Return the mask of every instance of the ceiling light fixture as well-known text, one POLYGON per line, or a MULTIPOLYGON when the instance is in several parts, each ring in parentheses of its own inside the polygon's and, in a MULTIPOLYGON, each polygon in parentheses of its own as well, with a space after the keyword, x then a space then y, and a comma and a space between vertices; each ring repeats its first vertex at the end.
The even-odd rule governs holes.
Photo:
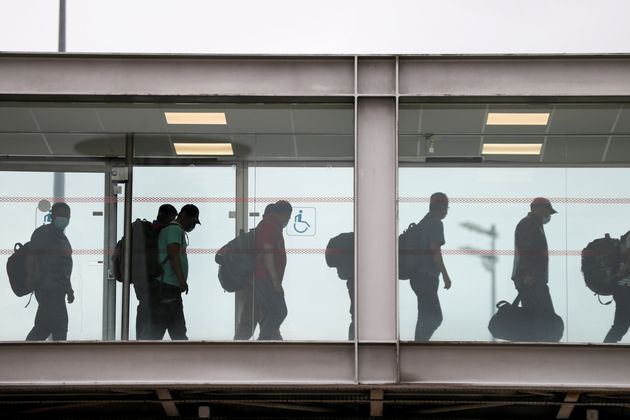
POLYGON ((206 156, 210 155, 215 156, 233 156, 234 154, 231 143, 174 143, 174 145, 177 155, 189 155, 206 156))
POLYGON ((227 123, 225 113, 219 112, 164 112, 167 124, 172 125, 226 125, 227 123))
POLYGON ((486 125, 532 125, 543 126, 548 124, 550 113, 488 113, 486 125))
POLYGON ((483 145, 482 154, 487 155, 539 155, 542 148, 542 144, 519 144, 489 143, 483 145))

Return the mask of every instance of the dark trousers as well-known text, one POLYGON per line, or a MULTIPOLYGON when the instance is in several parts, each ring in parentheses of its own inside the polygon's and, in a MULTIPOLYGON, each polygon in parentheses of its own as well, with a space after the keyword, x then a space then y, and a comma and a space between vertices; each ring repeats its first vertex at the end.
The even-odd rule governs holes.
POLYGON ((528 286, 523 280, 515 279, 515 286, 520 296, 522 307, 527 309, 534 315, 546 318, 547 316, 555 314, 554 308, 547 283, 543 282, 535 282, 528 286))
POLYGON ((615 302, 615 312, 613 324, 611 327, 604 340, 605 343, 615 343, 620 341, 627 332, 630 327, 630 287, 620 285, 613 295, 615 302))
POLYGON ((258 323, 257 312, 255 312, 253 283, 251 281, 240 290, 235 291, 235 331, 234 340, 248 340, 253 336, 255 328, 258 323))
POLYGON ((540 281, 536 281, 530 285, 519 279, 515 279, 515 285, 520 295, 521 306, 527 310, 527 316, 531 317, 533 321, 525 335, 522 341, 556 341, 549 338, 549 334, 555 327, 555 321, 556 315, 552 300, 547 283, 540 281))
POLYGON ((144 339, 148 339, 148 334, 151 321, 151 316, 152 310, 151 306, 149 286, 146 280, 144 282, 134 279, 133 286, 138 301, 135 327, 136 325, 136 339, 140 340, 144 339))
POLYGON ((355 337, 354 324, 354 279, 352 278, 347 280, 346 285, 347 285, 348 293, 350 301, 350 307, 349 311, 351 316, 351 322, 349 326, 348 333, 348 340, 352 341, 355 337))
POLYGON ((163 284, 155 291, 154 296, 151 300, 151 315, 150 326, 146 338, 152 340, 162 340, 167 330, 172 340, 188 340, 186 324, 183 309, 183 305, 180 288, 178 287, 163 284))
POLYGON ((278 290, 274 287, 271 279, 267 278, 256 278, 254 281, 254 289, 255 305, 258 317, 260 329, 258 340, 281 340, 283 339, 280 333, 280 327, 288 313, 283 290, 278 290))
POLYGON ((429 341, 433 334, 442 323, 443 317, 440 303, 438 295, 439 281, 439 275, 434 275, 423 273, 417 273, 410 278, 410 284, 417 297, 418 314, 415 332, 415 341, 429 341))
POLYGON ((26 341, 39 341, 46 340, 51 334, 53 340, 67 340, 68 316, 65 299, 67 292, 60 290, 38 290, 34 293, 38 303, 38 307, 35 319, 34 326, 27 336, 26 341))

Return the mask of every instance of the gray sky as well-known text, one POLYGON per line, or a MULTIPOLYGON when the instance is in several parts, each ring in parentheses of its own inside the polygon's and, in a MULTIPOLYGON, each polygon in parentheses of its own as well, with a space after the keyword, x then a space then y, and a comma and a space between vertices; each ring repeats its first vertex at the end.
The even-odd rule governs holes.
MULTIPOLYGON (((630 11, 630 2, 622 0, 477 0, 319 0, 315 1, 271 0, 266 1, 246 0, 216 1, 212 0, 67 0, 68 16, 68 52, 95 52, 273 54, 347 54, 562 53, 630 53, 630 26, 626 22, 630 11)), ((56 51, 57 45, 58 0, 0 0, 0 51, 56 51)))

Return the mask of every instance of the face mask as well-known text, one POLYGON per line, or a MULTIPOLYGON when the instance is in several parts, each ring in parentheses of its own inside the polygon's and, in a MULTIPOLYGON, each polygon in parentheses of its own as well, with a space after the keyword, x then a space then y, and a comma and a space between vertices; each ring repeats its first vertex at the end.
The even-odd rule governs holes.
POLYGON ((58 228, 63 231, 69 224, 69 218, 63 217, 56 217, 53 221, 52 223, 58 228))
POLYGON ((546 215, 544 216, 543 217, 542 222, 543 224, 547 224, 551 219, 551 215, 546 215))

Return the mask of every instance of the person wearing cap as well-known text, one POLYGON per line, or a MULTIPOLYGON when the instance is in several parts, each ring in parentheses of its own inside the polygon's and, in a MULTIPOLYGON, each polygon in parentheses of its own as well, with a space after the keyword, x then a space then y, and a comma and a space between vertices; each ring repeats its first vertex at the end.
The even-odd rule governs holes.
POLYGON ((202 224, 199 220, 199 210, 194 204, 186 204, 180 211, 175 221, 171 222, 161 230, 158 238, 159 258, 163 266, 164 272, 158 281, 152 302, 153 307, 151 325, 148 335, 148 339, 161 340, 167 330, 172 340, 187 340, 187 332, 181 293, 188 293, 188 263, 186 250, 188 245, 188 233, 192 232, 197 224, 202 224))
POLYGON ((291 217, 292 207, 287 201, 279 200, 269 210, 270 214, 259 223, 256 229, 256 237, 255 241, 257 254, 257 259, 254 274, 254 299, 260 330, 258 340, 283 340, 280 331, 280 327, 288 313, 282 284, 287 261, 283 231, 291 217))
POLYGON ((418 248, 420 252, 417 272, 410 277, 410 284, 417 297, 418 312, 415 333, 415 341, 428 341, 437 329, 441 325, 443 318, 438 292, 439 286, 439 277, 441 273, 445 289, 450 289, 451 281, 442 258, 441 247, 445 244, 443 220, 448 213, 448 198, 445 193, 437 192, 430 196, 429 211, 418 224, 418 248))
POLYGON ((529 309, 530 314, 546 319, 545 316, 555 314, 553 305, 548 286, 548 269, 549 263, 548 246, 543 226, 551 220, 551 216, 557 213, 547 198, 537 197, 530 204, 530 212, 518 224, 515 230, 515 248, 512 279, 519 294, 522 306, 529 309))

